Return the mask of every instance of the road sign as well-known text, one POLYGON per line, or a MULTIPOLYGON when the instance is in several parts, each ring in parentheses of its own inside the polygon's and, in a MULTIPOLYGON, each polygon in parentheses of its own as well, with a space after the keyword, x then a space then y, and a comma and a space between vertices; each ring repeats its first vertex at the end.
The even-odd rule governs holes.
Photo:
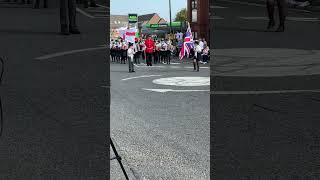
POLYGON ((136 14, 130 14, 129 13, 128 18, 129 23, 137 23, 138 21, 138 15, 136 14))

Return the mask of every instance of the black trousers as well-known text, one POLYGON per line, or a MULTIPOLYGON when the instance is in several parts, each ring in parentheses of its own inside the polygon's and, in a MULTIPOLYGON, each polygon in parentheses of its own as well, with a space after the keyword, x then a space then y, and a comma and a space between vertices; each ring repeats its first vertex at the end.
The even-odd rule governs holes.
POLYGON ((124 63, 122 64, 126 64, 127 56, 127 51, 125 50, 121 50, 121 64, 124 63))
POLYGON ((134 56, 134 63, 136 64, 140 64, 140 56, 141 52, 140 51, 136 52, 136 54, 134 56))
MULTIPOLYGON (((33 7, 35 8, 39 8, 40 6, 40 0, 33 0, 33 4, 34 2, 33 7)), ((43 7, 46 8, 48 7, 48 0, 43 0, 43 4, 44 2, 43 7)))
POLYGON ((267 9, 269 20, 272 22, 274 22, 274 15, 275 3, 277 3, 279 14, 279 16, 280 26, 285 24, 286 12, 286 0, 267 0, 267 9))
POLYGON ((75 30, 77 29, 76 20, 76 0, 60 0, 60 17, 61 31, 75 30))
POLYGON ((195 70, 199 71, 199 63, 201 55, 201 53, 196 53, 196 54, 193 59, 194 59, 193 66, 194 64, 194 72, 195 70))
POLYGON ((153 53, 146 53, 146 60, 147 66, 152 66, 152 63, 153 53))
POLYGON ((167 60, 167 64, 170 64, 171 60, 171 51, 169 49, 167 52, 166 50, 166 54, 167 58, 166 56, 167 60))
POLYGON ((159 61, 159 51, 155 51, 154 56, 154 64, 157 64, 159 61))

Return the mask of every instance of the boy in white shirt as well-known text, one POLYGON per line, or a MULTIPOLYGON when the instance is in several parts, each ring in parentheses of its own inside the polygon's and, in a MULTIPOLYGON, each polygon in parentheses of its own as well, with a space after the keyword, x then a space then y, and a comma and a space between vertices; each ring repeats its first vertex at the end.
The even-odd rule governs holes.
POLYGON ((195 51, 194 59, 193 63, 194 67, 194 71, 198 71, 199 73, 199 62, 201 59, 201 54, 202 50, 201 46, 200 46, 198 41, 195 42, 195 47, 194 51, 195 51))
POLYGON ((134 47, 132 43, 129 43, 129 47, 127 51, 128 60, 129 68, 129 73, 134 72, 135 72, 134 69, 134 65, 133 60, 134 62, 134 56, 135 52, 134 47))

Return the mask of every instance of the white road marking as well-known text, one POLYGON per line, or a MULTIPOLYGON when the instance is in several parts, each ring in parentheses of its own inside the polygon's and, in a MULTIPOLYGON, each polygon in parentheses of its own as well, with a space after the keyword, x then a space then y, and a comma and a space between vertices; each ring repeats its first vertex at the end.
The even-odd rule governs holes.
POLYGON ((169 78, 164 78, 156 79, 152 81, 155 84, 163 85, 178 86, 182 86, 186 87, 187 86, 191 87, 192 86, 209 86, 210 84, 210 78, 208 77, 167 77, 169 78))
POLYGON ((143 67, 154 68, 164 68, 166 66, 145 66, 147 65, 143 66, 139 66, 135 64, 133 65, 139 68, 141 67, 145 68, 143 67))
POLYGON ((83 15, 88 17, 94 19, 95 17, 84 11, 79 8, 76 8, 77 12, 78 12, 83 15))
POLYGON ((210 19, 217 20, 223 20, 225 18, 218 16, 210 16, 210 19))
MULTIPOLYGON (((211 67, 201 67, 200 65, 200 69, 209 69, 211 67)), ((189 69, 193 69, 195 67, 185 67, 183 68, 189 69)))
POLYGON ((211 94, 216 95, 254 95, 271 94, 280 94, 297 93, 320 93, 320 89, 315 89, 317 90, 279 90, 261 91, 215 91, 211 92, 211 94))
POLYGON ((268 20, 268 18, 266 17, 244 17, 240 16, 239 18, 241 19, 250 20, 268 20))
POLYGON ((298 17, 287 17, 288 20, 295 21, 303 21, 312 22, 316 22, 320 21, 319 18, 312 18, 298 17))
MULTIPOLYGON (((195 67, 187 66, 182 66, 184 67, 178 66, 153 66, 155 65, 151 66, 141 65, 134 64, 135 67, 140 68, 167 68, 178 69, 183 68, 188 69, 192 69, 195 67)), ((201 67, 200 65, 200 69, 208 69, 211 67, 204 66, 206 67, 201 67)))
POLYGON ((124 81, 125 81, 129 80, 142 78, 151 77, 158 77, 163 75, 144 75, 142 76, 131 77, 127 78, 121 80, 124 81))
POLYGON ((101 50, 106 50, 106 49, 105 45, 104 47, 99 46, 101 47, 89 48, 81 49, 68 51, 55 53, 35 58, 37 60, 44 60, 53 58, 63 56, 77 53, 90 51, 101 50))
POLYGON ((102 7, 107 9, 111 9, 108 7, 100 4, 96 4, 97 6, 102 7))
POLYGON ((141 88, 144 90, 155 92, 163 93, 170 92, 208 92, 211 90, 181 90, 165 89, 151 89, 141 88))
POLYGON ((229 7, 217 6, 214 5, 209 7, 212 9, 224 9, 229 7))
POLYGON ((178 65, 182 63, 169 63, 173 65, 178 65))

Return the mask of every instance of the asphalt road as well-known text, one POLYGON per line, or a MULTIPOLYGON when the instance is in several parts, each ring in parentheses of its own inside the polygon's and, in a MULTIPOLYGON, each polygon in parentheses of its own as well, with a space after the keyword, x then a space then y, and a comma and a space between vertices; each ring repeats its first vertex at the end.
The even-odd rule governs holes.
MULTIPOLYGON (((135 73, 128 73, 128 65, 111 63, 111 134, 116 143, 120 153, 123 157, 126 168, 136 179, 209 179, 209 137, 210 133, 209 124, 209 69, 207 65, 198 72, 193 72, 192 65, 182 61, 180 64, 173 64, 169 65, 157 64, 152 67, 148 67, 144 65, 138 65, 135 73), (200 77, 204 79, 203 84, 194 84, 200 81, 187 83, 187 80, 170 81, 168 80, 163 83, 176 83, 183 86, 156 84, 155 80, 162 78, 171 78, 174 77, 200 77), (177 90, 174 92, 158 92, 162 89, 166 89, 177 90)), ((111 163, 111 179, 120 179, 124 177, 112 176, 112 172, 117 170, 118 166, 117 162, 111 163)))
POLYGON ((263 6, 248 5, 223 1, 215 1, 214 6, 211 6, 212 35, 215 55, 214 61, 211 65, 211 115, 212 121, 211 126, 213 134, 210 139, 213 146, 211 157, 213 179, 270 179, 274 178, 287 179, 300 179, 308 177, 319 178, 319 140, 320 134, 318 121, 320 117, 319 108, 320 89, 319 84, 320 80, 319 67, 319 45, 320 39, 318 35, 320 31, 319 14, 294 11, 289 11, 286 29, 285 33, 263 32, 267 25, 266 10, 263 6))
POLYGON ((5 70, 1 90, 1 94, 4 116, 4 128, 3 135, 0 139, 0 179, 12 180, 23 179, 30 180, 57 179, 77 180, 84 179, 105 180, 109 170, 108 165, 109 161, 107 146, 106 148, 109 127, 108 92, 100 86, 108 84, 108 61, 106 61, 106 48, 100 48, 105 43, 107 26, 104 19, 94 19, 78 14, 77 19, 81 35, 63 36, 59 35, 59 9, 51 7, 47 9, 18 8, 17 5, 1 5, 0 16, 1 25, 0 30, 0 54, 5 60, 5 70), (73 51, 89 48, 97 48, 90 51, 73 51), (75 52, 70 54, 62 52, 75 52))

